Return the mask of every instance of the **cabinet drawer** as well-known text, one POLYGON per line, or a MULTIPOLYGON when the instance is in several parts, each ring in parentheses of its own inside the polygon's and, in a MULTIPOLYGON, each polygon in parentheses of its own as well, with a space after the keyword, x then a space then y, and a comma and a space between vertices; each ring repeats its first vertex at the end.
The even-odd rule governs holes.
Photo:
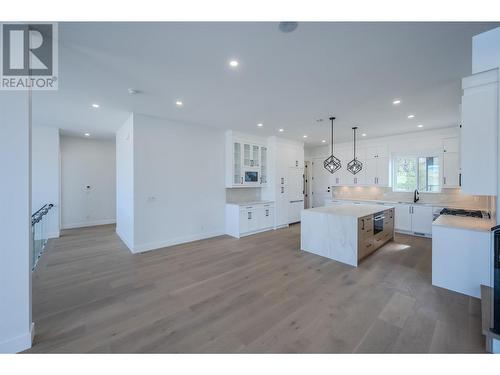
POLYGON ((369 238, 359 241, 358 242, 358 260, 363 258, 367 256, 372 253, 375 249, 374 245, 373 238, 369 238))
POLYGON ((367 216, 358 219, 358 236, 360 239, 364 239, 373 236, 373 217, 371 216, 367 216))

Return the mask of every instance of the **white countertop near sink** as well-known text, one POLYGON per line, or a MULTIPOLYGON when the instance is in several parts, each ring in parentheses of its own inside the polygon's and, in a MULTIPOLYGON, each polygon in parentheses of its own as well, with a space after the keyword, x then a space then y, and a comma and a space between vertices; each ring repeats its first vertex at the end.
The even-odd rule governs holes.
POLYGON ((257 200, 259 201, 255 201, 237 202, 227 202, 226 204, 236 205, 241 206, 247 206, 263 204, 267 204, 274 203, 274 201, 264 200, 257 200))
POLYGON ((487 209, 468 206, 455 203, 439 202, 432 203, 424 202, 416 202, 418 203, 399 201, 376 200, 366 199, 342 198, 332 198, 332 201, 343 201, 362 202, 386 204, 403 204, 416 205, 436 207, 473 210, 483 210, 487 211, 487 209))
POLYGON ((347 204, 343 205, 338 205, 330 207, 320 207, 308 209, 302 212, 309 213, 318 213, 331 215, 348 216, 357 218, 362 217, 374 214, 394 207, 389 206, 385 206, 366 204, 359 205, 357 204, 347 204))
POLYGON ((495 226, 496 224, 495 220, 491 219, 483 219, 479 218, 467 217, 448 215, 441 215, 433 222, 433 226, 447 227, 452 228, 468 230, 490 232, 491 228, 495 226))

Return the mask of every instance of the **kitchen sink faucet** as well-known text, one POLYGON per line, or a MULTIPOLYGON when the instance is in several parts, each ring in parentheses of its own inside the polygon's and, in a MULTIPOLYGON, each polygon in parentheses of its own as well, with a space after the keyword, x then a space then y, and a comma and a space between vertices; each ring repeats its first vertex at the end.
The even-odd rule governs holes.
POLYGON ((414 194, 414 203, 418 202, 419 200, 419 194, 418 189, 415 189, 414 194))

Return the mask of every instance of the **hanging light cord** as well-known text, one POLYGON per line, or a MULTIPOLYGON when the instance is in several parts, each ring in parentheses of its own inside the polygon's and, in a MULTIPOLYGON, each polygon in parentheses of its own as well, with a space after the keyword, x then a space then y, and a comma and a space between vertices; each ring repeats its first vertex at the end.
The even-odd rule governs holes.
POLYGON ((334 127, 333 123, 335 119, 335 117, 330 117, 331 123, 331 154, 333 157, 333 137, 334 127))
POLYGON ((356 131, 357 127, 353 127, 352 130, 353 128, 353 132, 354 148, 354 160, 357 160, 356 155, 356 131))

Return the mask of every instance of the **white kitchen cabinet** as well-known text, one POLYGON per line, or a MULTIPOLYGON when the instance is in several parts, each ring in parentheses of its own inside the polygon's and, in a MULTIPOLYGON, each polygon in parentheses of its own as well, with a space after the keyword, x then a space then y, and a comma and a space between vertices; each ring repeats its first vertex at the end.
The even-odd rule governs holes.
POLYGON ((330 181, 332 186, 389 186, 389 159, 386 146, 374 146, 365 149, 361 147, 357 152, 357 159, 363 163, 362 171, 354 175, 347 170, 347 165, 353 158, 353 149, 339 149, 333 154, 340 159, 342 164, 342 168, 331 176, 330 181))
POLYGON ((433 208, 430 206, 412 205, 412 211, 411 215, 412 225, 412 232, 415 234, 427 235, 431 235, 432 233, 433 212, 433 208))
POLYGON ((366 171, 366 185, 377 186, 389 186, 389 159, 387 149, 387 147, 383 146, 374 146, 366 148, 366 159, 364 167, 366 171))
POLYGON ((429 206, 406 204, 397 204, 395 211, 395 231, 421 235, 429 236, 432 234, 433 208, 429 206))
POLYGON ((492 286, 491 272, 492 268, 491 241, 491 235, 489 231, 471 230, 450 227, 438 225, 434 225, 432 235, 432 285, 451 290, 478 298, 481 298, 481 285, 492 286))
POLYGON ((459 137, 451 137, 442 139, 442 150, 443 154, 442 173, 442 188, 455 188, 460 186, 460 172, 459 141, 459 137))
POLYGON ((267 147, 263 146, 260 148, 260 152, 261 174, 260 178, 263 185, 267 184, 267 178, 268 180, 267 171, 268 160, 267 153, 267 147))
POLYGON ((268 161, 267 146, 256 142, 251 142, 235 137, 231 131, 226 133, 226 187, 230 188, 235 187, 261 187, 267 185, 268 175, 268 161))
POLYGON ((225 233, 236 238, 272 229, 274 226, 274 202, 264 202, 258 203, 242 205, 236 203, 226 204, 225 211, 225 233))
POLYGON ((499 100, 498 89, 498 68, 464 78, 462 82, 463 93, 462 100, 462 122, 460 142, 461 151, 460 156, 461 174, 461 189, 463 193, 474 195, 489 195, 493 196, 497 194, 497 137, 499 121, 498 116, 499 100))
POLYGON ((460 162, 459 153, 451 152, 447 152, 443 154, 443 173, 442 188, 455 188, 460 186, 460 162))
MULTIPOLYGON (((334 151, 334 156, 338 158, 341 162, 341 168, 333 174, 329 174, 330 178, 330 186, 342 186, 349 185, 350 179, 350 175, 352 176, 346 169, 350 152, 348 149, 339 149, 334 151)), ((323 167, 323 164, 320 165, 323 167)))
POLYGON ((411 206, 406 204, 399 204, 395 206, 395 231, 411 232, 411 206))

